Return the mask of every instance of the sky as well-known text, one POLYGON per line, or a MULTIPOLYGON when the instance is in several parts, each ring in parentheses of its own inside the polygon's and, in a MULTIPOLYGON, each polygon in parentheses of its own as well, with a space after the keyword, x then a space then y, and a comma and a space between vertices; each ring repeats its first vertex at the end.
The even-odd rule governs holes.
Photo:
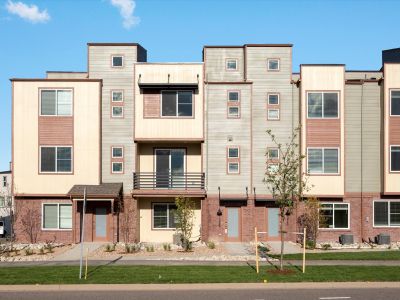
POLYGON ((400 1, 379 0, 307 1, 295 0, 289 1, 231 0, 27 0, 0 0, 0 170, 8 170, 11 153, 11 89, 10 78, 43 78, 47 70, 87 71, 87 42, 137 42, 147 49, 149 62, 200 62, 203 45, 240 45, 248 43, 293 43, 293 71, 298 72, 300 63, 344 63, 347 70, 376 70, 381 68, 381 50, 400 47, 400 25, 399 21, 400 1))

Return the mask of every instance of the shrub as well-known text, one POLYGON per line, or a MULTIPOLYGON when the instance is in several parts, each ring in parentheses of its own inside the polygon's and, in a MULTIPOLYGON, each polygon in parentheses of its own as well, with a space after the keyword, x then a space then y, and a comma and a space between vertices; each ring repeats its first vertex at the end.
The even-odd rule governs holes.
POLYGON ((25 256, 28 256, 33 254, 33 250, 29 248, 27 248, 24 250, 25 256))
POLYGON ((53 253, 54 252, 53 248, 54 250, 54 247, 52 243, 53 242, 49 242, 47 241, 44 247, 49 253, 53 253))
POLYGON ((168 243, 164 243, 163 245, 163 249, 166 251, 171 251, 171 245, 168 243))
POLYGON ((44 255, 45 254, 45 250, 44 247, 40 247, 42 248, 39 248, 39 253, 40 255, 44 255))
POLYGON ((147 252, 154 252, 154 246, 152 245, 148 245, 145 247, 147 252))
POLYGON ((108 243, 105 247, 105 252, 111 252, 112 250, 111 249, 111 245, 109 244, 108 243))
POLYGON ((316 244, 314 240, 307 240, 306 243, 306 249, 315 249, 316 244))
POLYGON ((258 245, 258 249, 260 252, 264 252, 265 253, 269 251, 269 248, 264 245, 258 245))
POLYGON ((208 243, 207 241, 207 247, 210 249, 215 249, 215 245, 216 246, 214 242, 213 241, 209 241, 208 243))
POLYGON ((327 250, 331 249, 331 245, 327 243, 323 244, 321 246, 323 250, 327 250))

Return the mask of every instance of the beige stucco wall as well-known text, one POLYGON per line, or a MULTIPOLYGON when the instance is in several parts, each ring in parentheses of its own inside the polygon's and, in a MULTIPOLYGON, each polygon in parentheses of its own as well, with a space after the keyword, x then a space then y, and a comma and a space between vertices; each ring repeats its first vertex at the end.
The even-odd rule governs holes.
POLYGON ((203 139, 203 85, 202 81, 203 75, 203 64, 135 64, 135 71, 135 139, 203 139), (143 118, 143 95, 138 85, 139 75, 141 83, 168 83, 168 73, 170 76, 169 83, 194 83, 198 82, 198 88, 197 92, 193 94, 194 108, 194 118, 143 118))
POLYGON ((73 81, 63 82, 47 81, 25 82, 15 81, 13 85, 13 158, 14 186, 14 194, 52 194, 65 195, 74 184, 100 184, 100 153, 99 149, 100 137, 99 100, 100 82, 91 82, 73 81), (38 116, 39 112, 39 88, 73 88, 74 143, 73 148, 73 174, 64 175, 54 174, 39 174, 38 116))
MULTIPOLYGON (((305 127, 307 116, 307 92, 312 91, 339 91, 339 116, 341 125, 340 138, 341 143, 340 156, 340 175, 312 175, 308 177, 308 179, 311 189, 306 195, 319 195, 323 196, 338 195, 344 195, 344 177, 345 175, 344 160, 345 147, 344 142, 344 108, 345 104, 344 93, 345 76, 344 73, 345 69, 344 66, 340 66, 328 65, 324 66, 314 65, 307 65, 305 66, 301 66, 301 123, 305 125, 302 126, 301 149, 302 153, 306 156, 306 125, 305 127)), ((303 164, 303 172, 305 172, 306 164, 306 158, 303 164)))
POLYGON ((384 161, 384 193, 396 193, 400 192, 400 173, 390 173, 390 162, 389 160, 390 156, 389 133, 389 127, 390 105, 390 89, 400 89, 400 64, 391 64, 385 63, 384 66, 384 149, 383 153, 384 161))
MULTIPOLYGON (((173 243, 173 234, 177 231, 168 229, 152 229, 152 203, 157 203, 166 202, 173 203, 175 199, 171 198, 139 198, 140 232, 140 242, 161 243, 173 243)), ((196 208, 194 215, 194 223, 192 235, 192 240, 196 240, 200 237, 201 221, 201 200, 195 199, 196 208)))

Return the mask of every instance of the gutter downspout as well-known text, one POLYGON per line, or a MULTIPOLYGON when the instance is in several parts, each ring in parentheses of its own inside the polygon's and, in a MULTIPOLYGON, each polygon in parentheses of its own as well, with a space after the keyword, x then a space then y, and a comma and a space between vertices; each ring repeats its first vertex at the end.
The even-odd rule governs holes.
POLYGON ((363 203, 363 111, 364 91, 364 87, 365 81, 361 79, 361 107, 360 111, 361 121, 361 155, 361 164, 360 169, 361 175, 360 173, 361 189, 361 201, 360 205, 361 213, 361 225, 360 229, 361 233, 361 241, 363 241, 364 237, 364 224, 363 203))

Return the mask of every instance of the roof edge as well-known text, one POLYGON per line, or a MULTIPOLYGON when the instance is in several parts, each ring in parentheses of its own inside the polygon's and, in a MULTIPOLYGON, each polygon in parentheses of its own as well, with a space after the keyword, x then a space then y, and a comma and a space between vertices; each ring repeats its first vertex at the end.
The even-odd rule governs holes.
POLYGON ((9 80, 12 82, 101 82, 104 80, 100 79, 78 78, 67 78, 63 79, 57 78, 10 78, 9 80))

